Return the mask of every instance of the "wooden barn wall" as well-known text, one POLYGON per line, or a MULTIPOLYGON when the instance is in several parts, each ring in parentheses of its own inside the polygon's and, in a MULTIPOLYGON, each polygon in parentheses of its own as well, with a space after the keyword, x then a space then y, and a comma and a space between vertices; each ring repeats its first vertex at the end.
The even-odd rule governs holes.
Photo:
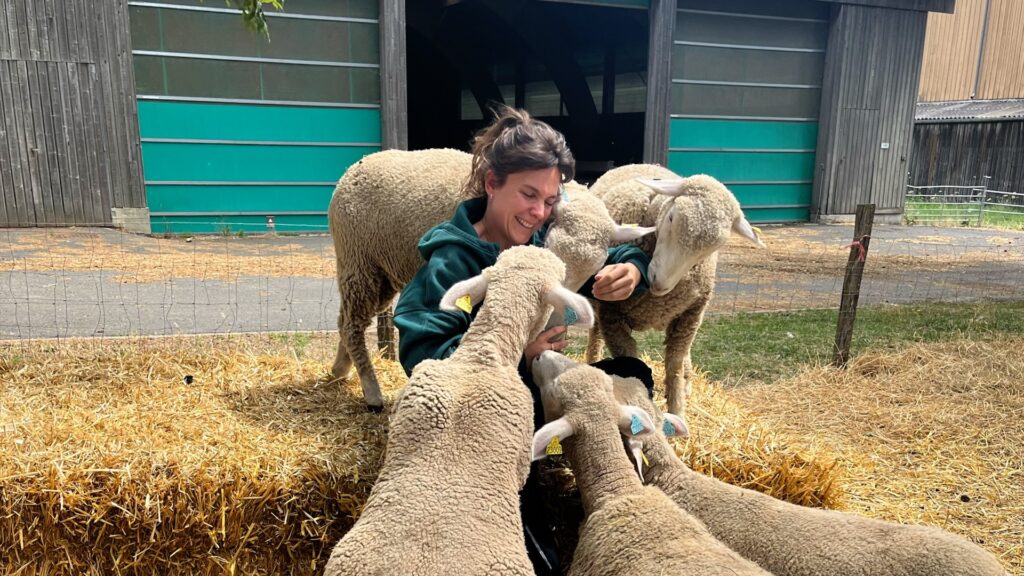
POLYGON ((987 35, 982 62, 982 70, 976 99, 1024 98, 1024 29, 1024 3, 1020 0, 990 0, 987 35))
POLYGON ((111 225, 111 207, 145 207, 132 67, 126 0, 4 0, 0 6, 0 135, 0 226, 111 225))
POLYGON ((858 203, 876 203, 876 214, 894 214, 902 211, 908 158, 910 154, 915 103, 918 87, 927 16, 925 12, 843 5, 833 9, 825 63, 811 213, 817 216, 853 214, 858 203))
POLYGON ((919 101, 937 101, 969 99, 972 92, 977 64, 977 53, 981 31, 982 18, 985 0, 958 0, 954 14, 930 13, 928 19, 919 95, 919 101))
POLYGON ((1024 98, 1024 45, 1021 41, 1021 32, 1024 28, 1024 3, 1019 0, 957 0, 955 14, 930 13, 928 18, 927 33, 919 94, 919 101, 939 101, 980 99, 1024 98), (985 32, 984 47, 981 43, 983 28, 985 32), (977 76, 980 61, 981 73, 977 76), (979 61, 979 49, 983 50, 979 61), (974 86, 977 79, 977 94, 974 86))
POLYGON ((970 186, 982 184, 984 176, 992 177, 988 184, 989 189, 1024 193, 1024 163, 1020 162, 1021 152, 1024 148, 1024 120, 1000 122, 920 123, 914 127, 914 146, 910 166, 910 184, 919 186, 934 185, 963 185, 970 186))

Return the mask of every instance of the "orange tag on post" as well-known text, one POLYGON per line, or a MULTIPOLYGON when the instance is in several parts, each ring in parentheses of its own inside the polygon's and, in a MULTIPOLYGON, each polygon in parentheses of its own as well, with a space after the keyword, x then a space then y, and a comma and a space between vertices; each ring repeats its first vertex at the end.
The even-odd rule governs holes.
POLYGON ((554 436, 549 443, 546 448, 545 452, 547 456, 556 455, 563 455, 563 450, 558 436, 554 436))
POLYGON ((467 313, 472 313, 472 302, 471 297, 468 293, 456 299, 455 303, 456 307, 463 311, 467 313))

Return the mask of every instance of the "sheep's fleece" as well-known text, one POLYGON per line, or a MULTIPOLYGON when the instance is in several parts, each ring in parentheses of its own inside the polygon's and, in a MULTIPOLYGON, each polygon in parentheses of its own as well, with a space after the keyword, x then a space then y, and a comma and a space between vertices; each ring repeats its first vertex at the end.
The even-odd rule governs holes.
POLYGON ((546 415, 554 419, 534 435, 534 458, 543 457, 553 437, 566 438, 565 447, 582 497, 586 515, 569 572, 570 576, 611 576, 667 574, 739 576, 747 575, 768 576, 758 566, 744 559, 711 536, 700 522, 680 509, 659 489, 643 486, 625 453, 620 435, 649 434, 654 427, 650 417, 642 411, 619 406, 612 394, 612 382, 609 376, 597 368, 578 364, 554 352, 545 352, 534 361, 534 377, 540 387, 546 415))
POLYGON ((549 251, 534 247, 515 247, 501 253, 496 264, 477 276, 454 285, 441 302, 443 310, 452 310, 463 293, 482 306, 455 354, 444 360, 427 360, 418 365, 394 409, 383 466, 360 519, 335 547, 324 572, 328 576, 415 574, 520 575, 533 574, 525 547, 518 495, 529 470, 533 415, 531 395, 519 376, 516 367, 532 325, 546 306, 572 306, 583 323, 592 322, 592 312, 585 299, 561 287, 565 266, 549 251))
POLYGON ((654 416, 656 432, 642 439, 642 449, 650 465, 645 467, 644 476, 648 485, 661 489, 683 509, 703 521, 713 535, 740 554, 778 576, 1005 576, 1006 572, 991 554, 971 542, 935 527, 889 523, 848 513, 803 507, 785 502, 758 492, 733 486, 691 470, 677 457, 662 430, 674 433, 682 424, 670 414, 662 414, 647 397, 646 390, 638 380, 613 377, 615 395, 622 404, 642 408, 654 416))

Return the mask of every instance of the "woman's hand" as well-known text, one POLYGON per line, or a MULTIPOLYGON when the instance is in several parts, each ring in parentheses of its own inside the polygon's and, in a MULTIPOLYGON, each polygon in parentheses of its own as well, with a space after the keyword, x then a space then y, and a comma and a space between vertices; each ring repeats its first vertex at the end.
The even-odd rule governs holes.
POLYGON ((559 352, 565 349, 568 345, 568 340, 562 337, 566 331, 565 326, 555 326, 545 331, 540 333, 535 340, 529 343, 524 350, 527 368, 532 368, 532 363, 535 358, 545 351, 551 350, 559 352))
POLYGON ((633 263, 609 264, 596 273, 592 292, 594 298, 604 301, 623 301, 631 295, 642 278, 639 270, 633 263))

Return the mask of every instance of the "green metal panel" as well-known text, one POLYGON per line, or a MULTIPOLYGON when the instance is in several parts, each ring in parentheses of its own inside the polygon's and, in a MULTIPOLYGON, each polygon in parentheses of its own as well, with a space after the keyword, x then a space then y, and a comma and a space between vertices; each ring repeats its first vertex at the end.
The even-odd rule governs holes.
MULTIPOLYGON (((234 216, 214 217, 172 216, 174 217, 156 216, 151 218, 151 229, 153 234, 218 234, 263 233, 268 232, 267 219, 262 216, 234 216)), ((324 232, 328 229, 326 216, 275 216, 275 232, 280 233, 299 233, 324 232)))
POLYGON ((785 205, 809 205, 811 201, 812 189, 812 182, 802 183, 768 184, 749 184, 734 182, 728 184, 728 188, 732 191, 742 206, 785 205))
POLYGON ((333 186, 238 186, 152 185, 146 187, 150 211, 155 212, 263 212, 270 214, 285 211, 326 211, 333 192, 333 186))
POLYGON ((670 148, 705 148, 778 149, 812 149, 816 148, 817 132, 817 123, 813 122, 740 121, 726 120, 682 119, 674 118, 670 124, 670 148))
POLYGON ((375 108, 336 108, 152 101, 139 101, 138 106, 141 134, 142 138, 202 139, 225 140, 380 143, 380 129, 380 110, 375 108))
POLYGON ((762 209, 744 209, 744 215, 751 223, 790 222, 807 222, 810 217, 809 208, 784 208, 762 209))
POLYGON ((336 181, 349 166, 368 154, 378 151, 380 147, 343 147, 165 143, 143 142, 142 149, 145 177, 147 181, 210 181, 227 182, 240 181, 281 182, 336 181))
POLYGON ((764 153, 734 152, 686 152, 670 151, 668 165, 671 170, 683 176, 700 173, 708 174, 722 181, 744 181, 809 180, 813 174, 815 156, 813 152, 801 153, 774 152, 764 153))

